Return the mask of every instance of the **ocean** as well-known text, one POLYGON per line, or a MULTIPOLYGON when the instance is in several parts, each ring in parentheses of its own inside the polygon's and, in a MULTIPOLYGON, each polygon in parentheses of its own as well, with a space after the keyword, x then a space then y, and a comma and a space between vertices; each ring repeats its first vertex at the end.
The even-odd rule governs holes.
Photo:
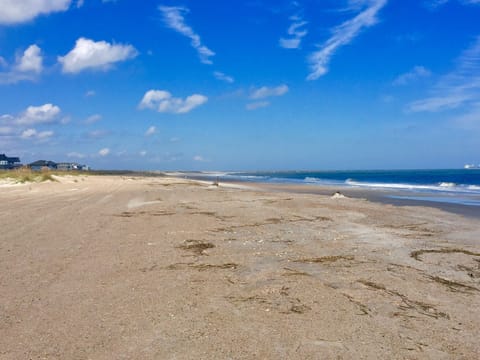
POLYGON ((351 189, 362 189, 373 192, 385 200, 390 199, 392 203, 397 203, 402 200, 412 203, 419 202, 426 203, 451 204, 468 207, 479 207, 475 211, 480 211, 480 169, 454 169, 452 170, 399 170, 313 171, 244 172, 202 172, 200 177, 211 178, 217 178, 221 181, 231 181, 254 182, 281 184, 293 184, 314 185, 334 187, 340 191, 351 189))

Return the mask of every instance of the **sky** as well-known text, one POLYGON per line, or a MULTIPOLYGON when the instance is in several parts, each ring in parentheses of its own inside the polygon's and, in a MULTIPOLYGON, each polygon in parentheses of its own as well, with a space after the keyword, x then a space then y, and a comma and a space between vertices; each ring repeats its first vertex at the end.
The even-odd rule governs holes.
POLYGON ((0 153, 20 157, 25 164, 39 159, 86 164, 95 169, 169 170, 299 170, 459 168, 468 163, 480 163, 480 0, 202 0, 0 0, 0 153))

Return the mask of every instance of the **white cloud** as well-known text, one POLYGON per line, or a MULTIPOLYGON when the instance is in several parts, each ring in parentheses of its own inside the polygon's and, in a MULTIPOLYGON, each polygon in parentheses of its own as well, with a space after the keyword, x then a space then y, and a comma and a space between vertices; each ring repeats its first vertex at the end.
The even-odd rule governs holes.
POLYGON ((84 0, 77 0, 76 6, 77 8, 81 8, 84 4, 84 0))
POLYGON ((373 26, 378 22, 377 17, 378 12, 386 5, 388 0, 358 0, 353 2, 357 7, 361 5, 366 8, 353 18, 344 22, 332 30, 332 35, 320 48, 320 50, 316 51, 309 56, 310 69, 311 71, 307 78, 309 80, 315 80, 322 76, 328 72, 328 65, 332 57, 339 48, 352 42, 360 33, 363 29, 373 26))
POLYGON ((43 68, 43 59, 41 53, 41 49, 35 44, 30 46, 25 50, 23 55, 16 66, 16 69, 21 72, 29 72, 38 73, 42 72, 43 68))
POLYGON ((218 71, 216 71, 213 73, 216 79, 229 83, 233 83, 234 82, 234 78, 223 73, 218 71))
POLYGON ((21 138, 25 139, 34 137, 37 133, 38 132, 34 129, 27 129, 23 131, 21 135, 21 138))
POLYGON ((92 97, 96 95, 96 92, 93 90, 89 90, 85 93, 85 97, 92 97))
POLYGON ((277 96, 281 96, 287 93, 289 90, 288 86, 284 84, 281 85, 276 87, 271 88, 266 86, 261 87, 257 89, 253 90, 250 96, 251 99, 261 99, 269 97, 277 96))
POLYGON ((300 17, 296 15, 289 18, 291 19, 292 23, 287 30, 289 37, 285 38, 284 37, 280 38, 279 43, 280 46, 287 49, 296 49, 300 47, 302 39, 308 34, 308 31, 303 28, 309 23, 305 21, 300 17))
POLYGON ((411 82, 421 78, 428 77, 431 75, 431 71, 426 68, 422 66, 415 66, 412 70, 406 73, 400 75, 393 81, 393 85, 405 85, 411 82))
POLYGON ((58 119, 58 115, 61 113, 61 109, 57 106, 52 104, 45 104, 40 106, 30 106, 23 112, 14 120, 16 124, 23 125, 29 125, 50 123, 54 122, 58 119))
POLYGON ((23 131, 22 132, 20 136, 23 139, 31 139, 44 140, 49 138, 54 135, 54 131, 46 131, 38 132, 36 129, 30 128, 23 131))
POLYGON ((255 102, 247 104, 246 107, 247 110, 255 110, 261 108, 268 107, 270 104, 270 102, 266 101, 257 101, 259 102, 255 102))
POLYGON ((156 133, 156 128, 155 126, 151 126, 146 130, 145 135, 146 136, 150 136, 156 133))
POLYGON ((102 118, 103 117, 99 114, 96 114, 89 116, 85 121, 86 124, 92 124, 97 122, 101 120, 102 118))
POLYGON ((136 57, 138 54, 137 50, 131 45, 111 44, 105 41, 100 41, 96 42, 92 40, 84 38, 79 38, 76 42, 75 46, 69 53, 62 57, 58 57, 58 61, 62 64, 62 71, 65 73, 77 73, 87 69, 95 69, 108 70, 115 63, 127 60, 136 57))
POLYGON ((108 148, 104 148, 100 150, 99 149, 98 155, 102 156, 102 157, 106 156, 110 154, 110 149, 108 148))
POLYGON ((471 47, 464 51, 458 60, 456 69, 450 73, 443 76, 431 91, 431 96, 411 103, 407 106, 407 110, 413 112, 435 112, 462 107, 466 111, 479 101, 480 97, 480 37, 479 35, 471 47))
POLYGON ((143 150, 139 152, 139 155, 143 157, 147 155, 147 151, 143 150))
POLYGON ((194 94, 185 98, 186 99, 172 97, 172 96, 168 91, 160 90, 148 90, 145 94, 139 106, 142 109, 148 108, 164 113, 171 113, 178 114, 187 113, 199 106, 207 102, 209 100, 206 96, 198 94, 194 94))
MULTIPOLYGON (((41 49, 37 45, 33 44, 28 47, 23 53, 22 56, 18 57, 15 64, 8 70, 6 72, 0 73, 0 84, 10 84, 28 80, 31 81, 36 79, 38 74, 40 74, 43 70, 43 58, 41 54, 41 49)), ((8 68, 8 63, 1 57, 0 65, 8 68)))
POLYGON ((213 57, 215 53, 205 46, 202 43, 199 35, 194 32, 192 28, 185 23, 184 14, 189 12, 188 8, 183 7, 179 7, 159 6, 159 9, 163 15, 163 19, 166 25, 170 28, 187 37, 191 39, 191 45, 197 52, 199 56, 202 63, 209 64, 213 64, 209 57, 213 57))
POLYGON ((48 14, 54 12, 66 11, 70 7, 71 0, 0 0, 0 24, 9 25, 26 22, 31 20, 40 15, 48 14))

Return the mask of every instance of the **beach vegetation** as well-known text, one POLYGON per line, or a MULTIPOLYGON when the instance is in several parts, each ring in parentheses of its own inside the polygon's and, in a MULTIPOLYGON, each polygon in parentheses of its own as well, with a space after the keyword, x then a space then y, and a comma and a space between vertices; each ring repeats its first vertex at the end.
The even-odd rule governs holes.
POLYGON ((28 168, 23 167, 16 169, 12 170, 0 171, 0 180, 9 181, 15 183, 29 183, 38 182, 53 181, 51 182, 57 181, 53 176, 62 174, 54 172, 46 169, 42 169, 41 171, 33 171, 28 168))

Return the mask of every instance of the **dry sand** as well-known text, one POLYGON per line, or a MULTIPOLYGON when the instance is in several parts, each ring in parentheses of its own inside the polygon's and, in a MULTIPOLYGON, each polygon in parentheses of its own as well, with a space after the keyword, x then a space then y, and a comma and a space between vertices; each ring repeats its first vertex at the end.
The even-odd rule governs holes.
POLYGON ((478 359, 480 355, 480 226, 478 221, 434 209, 401 207, 371 203, 363 200, 283 192, 267 192, 256 189, 240 189, 176 179, 110 176, 62 177, 59 182, 0 187, 0 359, 478 359))

